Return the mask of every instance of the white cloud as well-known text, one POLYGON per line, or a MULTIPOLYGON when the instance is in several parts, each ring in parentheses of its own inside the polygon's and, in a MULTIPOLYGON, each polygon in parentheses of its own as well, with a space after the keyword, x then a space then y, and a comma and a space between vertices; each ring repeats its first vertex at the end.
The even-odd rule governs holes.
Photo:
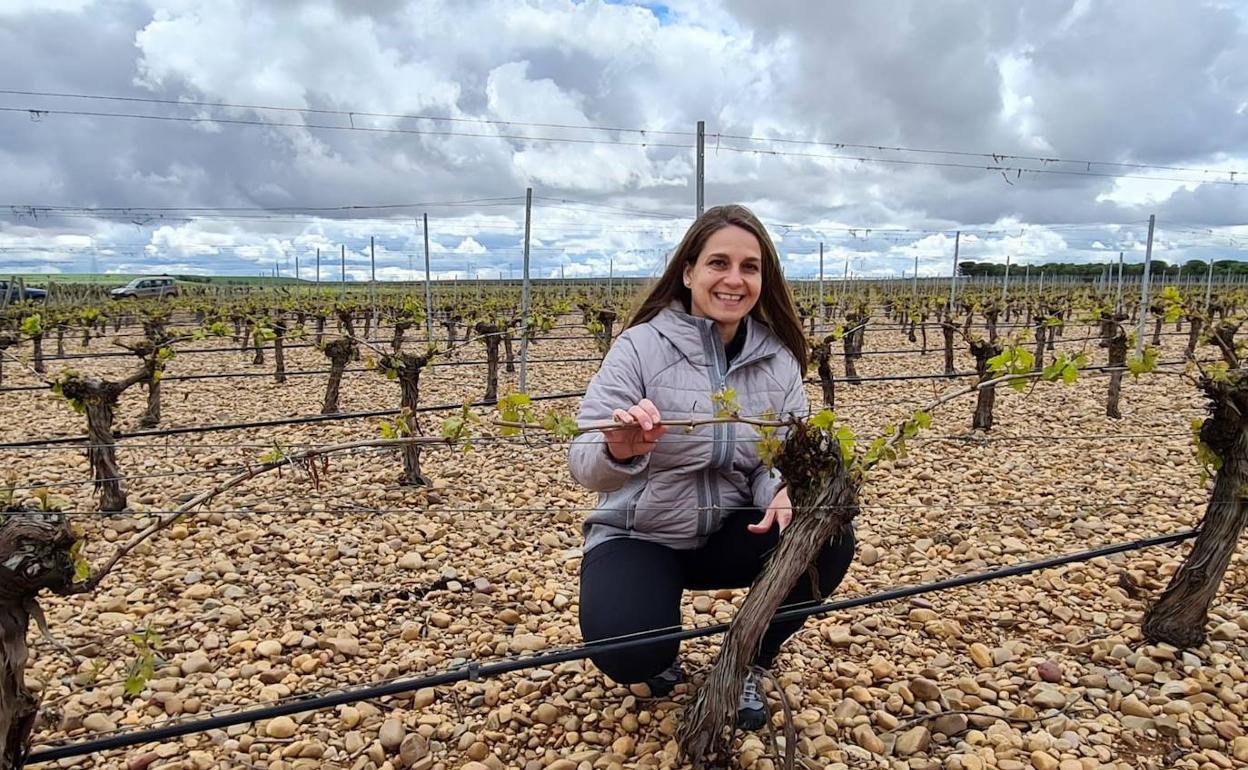
MULTIPOLYGON (((1139 179, 1028 174, 1007 180, 982 170, 812 157, 826 155, 993 165, 996 159, 883 149, 900 146, 1105 159, 1175 166, 1248 167, 1248 139, 1242 120, 1248 58, 1244 19, 1218 4, 1160 0, 1144 15, 1104 2, 1006 5, 979 0, 939 9, 927 4, 761 4, 747 0, 672 0, 663 10, 592 0, 392 0, 383 3, 132 0, 107 3, 0 1, 0 69, 31 81, 36 73, 65 91, 318 109, 324 112, 61 101, 43 105, 256 121, 263 126, 0 115, 0 172, 12 202, 118 206, 312 207, 425 201, 428 205, 318 217, 285 213, 205 218, 142 211, 60 219, 22 209, 0 213, 0 272, 15 265, 199 267, 225 271, 310 270, 319 247, 324 274, 337 273, 343 243, 350 271, 369 270, 368 238, 376 238, 378 276, 423 275, 422 212, 429 210, 431 269, 441 275, 519 270, 524 187, 535 187, 533 262, 535 274, 595 275, 652 273, 689 224, 619 210, 689 213, 693 204, 693 128, 707 121, 706 201, 748 203, 773 229, 792 275, 817 272, 818 242, 825 242, 825 269, 884 275, 914 269, 946 273, 952 262, 952 233, 961 227, 965 260, 1078 260, 1144 248, 1139 222, 1155 211, 1162 223, 1222 225, 1248 220, 1242 188, 1166 180, 1175 170, 1130 170, 1139 179), (821 140, 826 144, 755 142, 732 135, 821 140), (443 116, 454 121, 372 115, 368 112, 443 116), (558 125, 648 129, 591 131, 558 125), (507 198, 463 207, 438 203, 507 198)), ((1242 249, 1216 231, 1203 240, 1159 238, 1158 251, 1176 259, 1214 243, 1242 249)), ((7 97, 0 105, 31 107, 31 98, 7 97)))
POLYGON ((453 251, 458 254, 480 254, 484 253, 488 250, 472 237, 466 237, 461 241, 459 245, 455 247, 453 251))

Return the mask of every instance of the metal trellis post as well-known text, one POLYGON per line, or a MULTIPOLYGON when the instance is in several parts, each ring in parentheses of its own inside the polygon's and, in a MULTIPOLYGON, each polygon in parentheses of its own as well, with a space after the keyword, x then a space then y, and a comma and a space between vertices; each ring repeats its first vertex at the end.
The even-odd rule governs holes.
POLYGON ((705 131, 705 121, 697 121, 696 168, 696 216, 700 217, 704 211, 704 153, 705 131))
POLYGON ((1144 270, 1141 285, 1141 302, 1138 314, 1137 337, 1135 351, 1137 357, 1142 356, 1144 344, 1145 324, 1148 312, 1149 298, 1151 259, 1156 215, 1150 215, 1146 249, 1144 270))
POLYGON ((532 188, 526 188, 525 221, 523 252, 523 265, 521 315, 522 333, 520 349, 520 363, 518 387, 521 393, 527 393, 527 363, 528 341, 527 324, 530 311, 530 249, 532 194, 532 188))
POLYGON ((428 215, 424 212, 423 220, 424 259, 425 265, 425 308, 427 339, 432 345, 433 337, 433 313, 431 284, 429 238, 428 215))

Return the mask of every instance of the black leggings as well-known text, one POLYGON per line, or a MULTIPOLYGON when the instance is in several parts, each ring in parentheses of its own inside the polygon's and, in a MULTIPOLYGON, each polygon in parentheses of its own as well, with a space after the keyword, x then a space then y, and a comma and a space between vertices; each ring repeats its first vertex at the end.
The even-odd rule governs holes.
MULTIPOLYGON (((776 526, 764 534, 752 534, 745 527, 762 519, 762 510, 749 510, 730 515, 701 549, 678 550, 648 541, 624 538, 610 540, 593 547, 582 561, 579 612, 581 632, 587 642, 681 625, 680 605, 683 589, 701 590, 748 587, 759 573, 780 538, 776 526)), ((675 660, 680 642, 666 641, 590 656, 597 667, 620 684, 641 682, 660 673, 675 660)), ((822 548, 817 561, 821 599, 832 593, 846 574, 854 553, 854 537, 851 530, 822 548)), ((764 635, 756 664, 769 668, 783 643, 803 625, 802 619, 772 623, 764 635)), ((803 575, 782 604, 789 605, 812 601, 811 581, 803 575)))

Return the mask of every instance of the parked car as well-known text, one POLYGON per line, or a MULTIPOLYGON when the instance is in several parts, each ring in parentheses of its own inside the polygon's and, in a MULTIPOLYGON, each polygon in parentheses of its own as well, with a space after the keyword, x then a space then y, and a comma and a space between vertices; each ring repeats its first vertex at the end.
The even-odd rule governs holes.
POLYGON ((159 298, 167 296, 177 296, 179 292, 174 278, 169 277, 151 277, 147 278, 137 278, 122 287, 110 290, 110 297, 114 299, 135 298, 159 298))
POLYGON ((46 300, 46 290, 32 287, 25 287, 7 280, 0 280, 0 297, 7 297, 7 302, 12 303, 24 301, 42 302, 46 300))

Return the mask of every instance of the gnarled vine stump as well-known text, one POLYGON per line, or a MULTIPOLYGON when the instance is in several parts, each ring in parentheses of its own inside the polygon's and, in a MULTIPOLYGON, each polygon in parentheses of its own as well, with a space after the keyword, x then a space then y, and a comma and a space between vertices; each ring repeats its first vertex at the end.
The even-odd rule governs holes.
POLYGON ((954 338, 958 328, 956 324, 949 318, 941 319, 940 325, 943 337, 944 349, 944 374, 950 376, 956 373, 954 366, 954 338))
MULTIPOLYGON (((1179 648, 1197 647, 1204 642, 1209 609, 1215 597, 1248 519, 1248 509, 1243 490, 1248 488, 1248 377, 1243 372, 1233 371, 1221 378, 1201 377, 1200 386, 1208 401, 1209 414, 1200 427, 1200 439, 1222 462, 1215 474, 1213 490, 1198 535, 1189 554, 1155 604, 1145 614, 1142 630, 1145 638, 1153 642, 1165 642, 1179 648)), ((1233 338, 1238 325, 1221 323, 1213 336, 1231 370, 1240 368, 1239 358, 1234 351, 1233 338)))
MULTIPOLYGON (((431 349, 424 354, 396 353, 384 357, 381 361, 382 368, 391 369, 397 372, 397 380, 401 389, 400 413, 398 417, 403 429, 403 435, 410 436, 421 435, 417 414, 420 396, 419 380, 421 372, 437 351, 431 349)), ((421 472, 420 461, 420 445, 414 442, 403 445, 402 451, 404 471, 402 484, 414 486, 430 486, 430 480, 421 472)))
POLYGON ((281 384, 286 382, 286 378, 284 355, 284 338, 287 332, 287 328, 284 318, 279 314, 273 317, 272 322, 274 353, 275 370, 274 374, 275 382, 281 384))
MULTIPOLYGON (((972 429, 986 431, 991 429, 993 422, 993 408, 995 404, 995 385, 978 388, 976 407, 973 415, 972 429)), ((970 350, 975 361, 975 369, 981 383, 993 378, 989 369, 988 360, 1002 352, 1001 347, 997 343, 985 340, 973 340, 970 345, 970 350)))
POLYGON ((28 653, 26 640, 31 615, 38 592, 45 589, 60 591, 70 588, 74 570, 69 551, 75 540, 63 515, 23 512, 15 515, 0 513, 0 599, 0 742, 0 770, 13 770, 22 767, 30 746, 30 736, 36 720, 38 705, 36 698, 26 687, 24 677, 28 653))
POLYGON ((341 380, 347 364, 355 352, 356 344, 353 339, 346 337, 341 337, 324 344, 321 349, 330 361, 330 372, 323 401, 322 414, 336 414, 339 410, 339 399, 341 380))
POLYGON ((87 419, 88 457, 94 480, 94 486, 99 498, 99 509, 104 512, 116 512, 125 510, 127 503, 120 469, 117 461, 115 439, 112 428, 116 405, 122 393, 133 385, 150 377, 149 369, 145 366, 124 380, 112 381, 69 374, 57 384, 61 394, 84 411, 87 419))
POLYGON ((777 465, 787 485, 796 514, 747 596, 725 636, 712 670, 685 715, 677 736, 681 753, 699 768, 726 762, 730 730, 735 723, 737 707, 745 674, 758 653, 764 633, 782 602, 799 580, 808 575, 815 580, 814 564, 823 545, 846 529, 858 511, 859 483, 845 471, 838 441, 826 433, 799 423, 790 428, 777 465))
POLYGON ((482 400, 486 404, 497 403, 498 385, 499 348, 503 338, 500 324, 480 320, 474 327, 475 332, 482 337, 486 350, 487 374, 486 390, 482 400))
POLYGON ((1116 334, 1102 343, 1108 348, 1108 365, 1111 369, 1107 391, 1106 416, 1115 419, 1121 419, 1119 406, 1121 387, 1126 361, 1128 339, 1126 333, 1115 325, 1116 334))

